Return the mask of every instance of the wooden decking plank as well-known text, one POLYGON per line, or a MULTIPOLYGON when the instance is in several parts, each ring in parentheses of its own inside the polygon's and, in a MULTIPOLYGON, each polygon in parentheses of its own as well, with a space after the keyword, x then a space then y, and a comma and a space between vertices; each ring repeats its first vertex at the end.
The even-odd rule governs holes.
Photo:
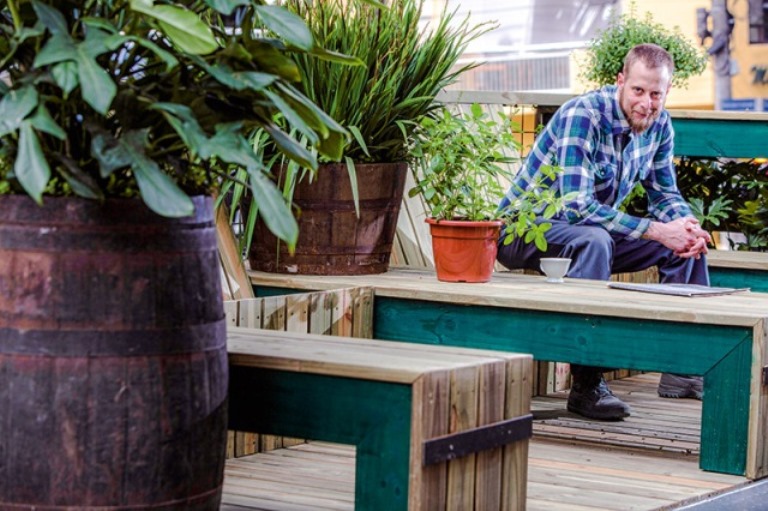
MULTIPOLYGON (((603 423, 574 420, 563 426, 559 437, 545 438, 539 433, 543 425, 537 420, 534 424, 535 434, 529 445, 528 492, 527 511, 583 511, 636 510, 647 511, 716 494, 746 483, 747 478, 698 470, 698 456, 675 453, 668 445, 662 450, 651 436, 665 420, 671 436, 687 437, 700 426, 692 416, 701 403, 691 400, 665 400, 655 396, 655 385, 660 375, 649 373, 610 383, 615 394, 628 398, 635 414, 622 423, 603 423), (618 446, 606 445, 600 438, 579 442, 564 440, 565 435, 576 436, 597 433, 605 426, 615 429, 618 446), (648 408, 659 400, 677 406, 678 416, 673 416, 667 404, 659 405, 664 416, 656 421, 654 408, 648 408), (636 399, 645 394, 646 399, 636 399)), ((353 510, 355 447, 318 442, 311 443, 228 461, 225 483, 224 511, 262 510, 269 511, 353 510)), ((533 409, 558 405, 564 407, 564 399, 534 398, 533 409)))

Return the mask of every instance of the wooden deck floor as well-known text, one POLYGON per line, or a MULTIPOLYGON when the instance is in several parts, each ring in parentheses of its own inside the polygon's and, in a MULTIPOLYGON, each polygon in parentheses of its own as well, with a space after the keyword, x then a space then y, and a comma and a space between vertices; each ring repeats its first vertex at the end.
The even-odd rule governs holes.
MULTIPOLYGON (((659 399, 655 392, 659 374, 648 374, 611 382, 613 391, 633 407, 633 415, 625 421, 613 423, 587 421, 565 411, 565 393, 534 399, 534 437, 530 443, 528 497, 528 511, 645 510, 666 509, 746 483, 746 478, 705 472, 698 469, 698 458, 701 405, 698 401, 659 399)), ((353 510, 354 447, 314 442, 289 448, 227 461, 222 511, 264 510, 275 511, 353 510)))

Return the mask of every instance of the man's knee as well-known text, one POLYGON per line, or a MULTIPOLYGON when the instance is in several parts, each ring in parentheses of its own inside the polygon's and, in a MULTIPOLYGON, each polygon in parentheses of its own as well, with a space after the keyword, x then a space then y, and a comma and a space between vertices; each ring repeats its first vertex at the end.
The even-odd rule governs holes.
POLYGON ((577 258, 586 257, 595 261, 611 262, 614 253, 615 243, 610 234, 602 228, 595 227, 593 228, 583 228, 579 230, 579 235, 572 238, 564 247, 566 251, 571 253, 567 257, 577 258))

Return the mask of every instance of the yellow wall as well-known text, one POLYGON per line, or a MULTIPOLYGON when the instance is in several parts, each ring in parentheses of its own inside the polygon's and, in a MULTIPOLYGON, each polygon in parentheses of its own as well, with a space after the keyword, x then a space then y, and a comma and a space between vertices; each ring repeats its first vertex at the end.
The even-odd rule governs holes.
POLYGON ((733 98, 768 98, 768 84, 753 84, 754 74, 751 70, 754 65, 768 67, 768 44, 749 44, 748 25, 748 6, 746 1, 731 1, 729 7, 736 20, 734 31, 731 40, 731 58, 737 62, 739 70, 738 74, 732 77, 731 85, 733 98))

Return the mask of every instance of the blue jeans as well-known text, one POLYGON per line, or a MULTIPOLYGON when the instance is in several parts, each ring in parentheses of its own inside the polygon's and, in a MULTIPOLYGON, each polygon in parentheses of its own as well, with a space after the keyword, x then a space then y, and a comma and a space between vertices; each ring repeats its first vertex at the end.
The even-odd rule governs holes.
MULTIPOLYGON (((566 257, 572 260, 567 276, 573 278, 609 280, 611 274, 638 271, 657 265, 661 283, 684 283, 709 285, 709 276, 705 256, 698 259, 677 257, 670 249, 655 241, 627 239, 623 236, 611 234, 600 226, 571 225, 564 221, 551 220, 552 228, 545 234, 549 245, 546 252, 539 251, 534 244, 527 244, 517 237, 510 245, 503 245, 503 232, 498 245, 498 261, 509 269, 529 269, 540 271, 539 265, 541 257, 566 257)), ((607 369, 602 368, 572 364, 571 368, 575 377, 586 372, 603 371, 607 369)))

